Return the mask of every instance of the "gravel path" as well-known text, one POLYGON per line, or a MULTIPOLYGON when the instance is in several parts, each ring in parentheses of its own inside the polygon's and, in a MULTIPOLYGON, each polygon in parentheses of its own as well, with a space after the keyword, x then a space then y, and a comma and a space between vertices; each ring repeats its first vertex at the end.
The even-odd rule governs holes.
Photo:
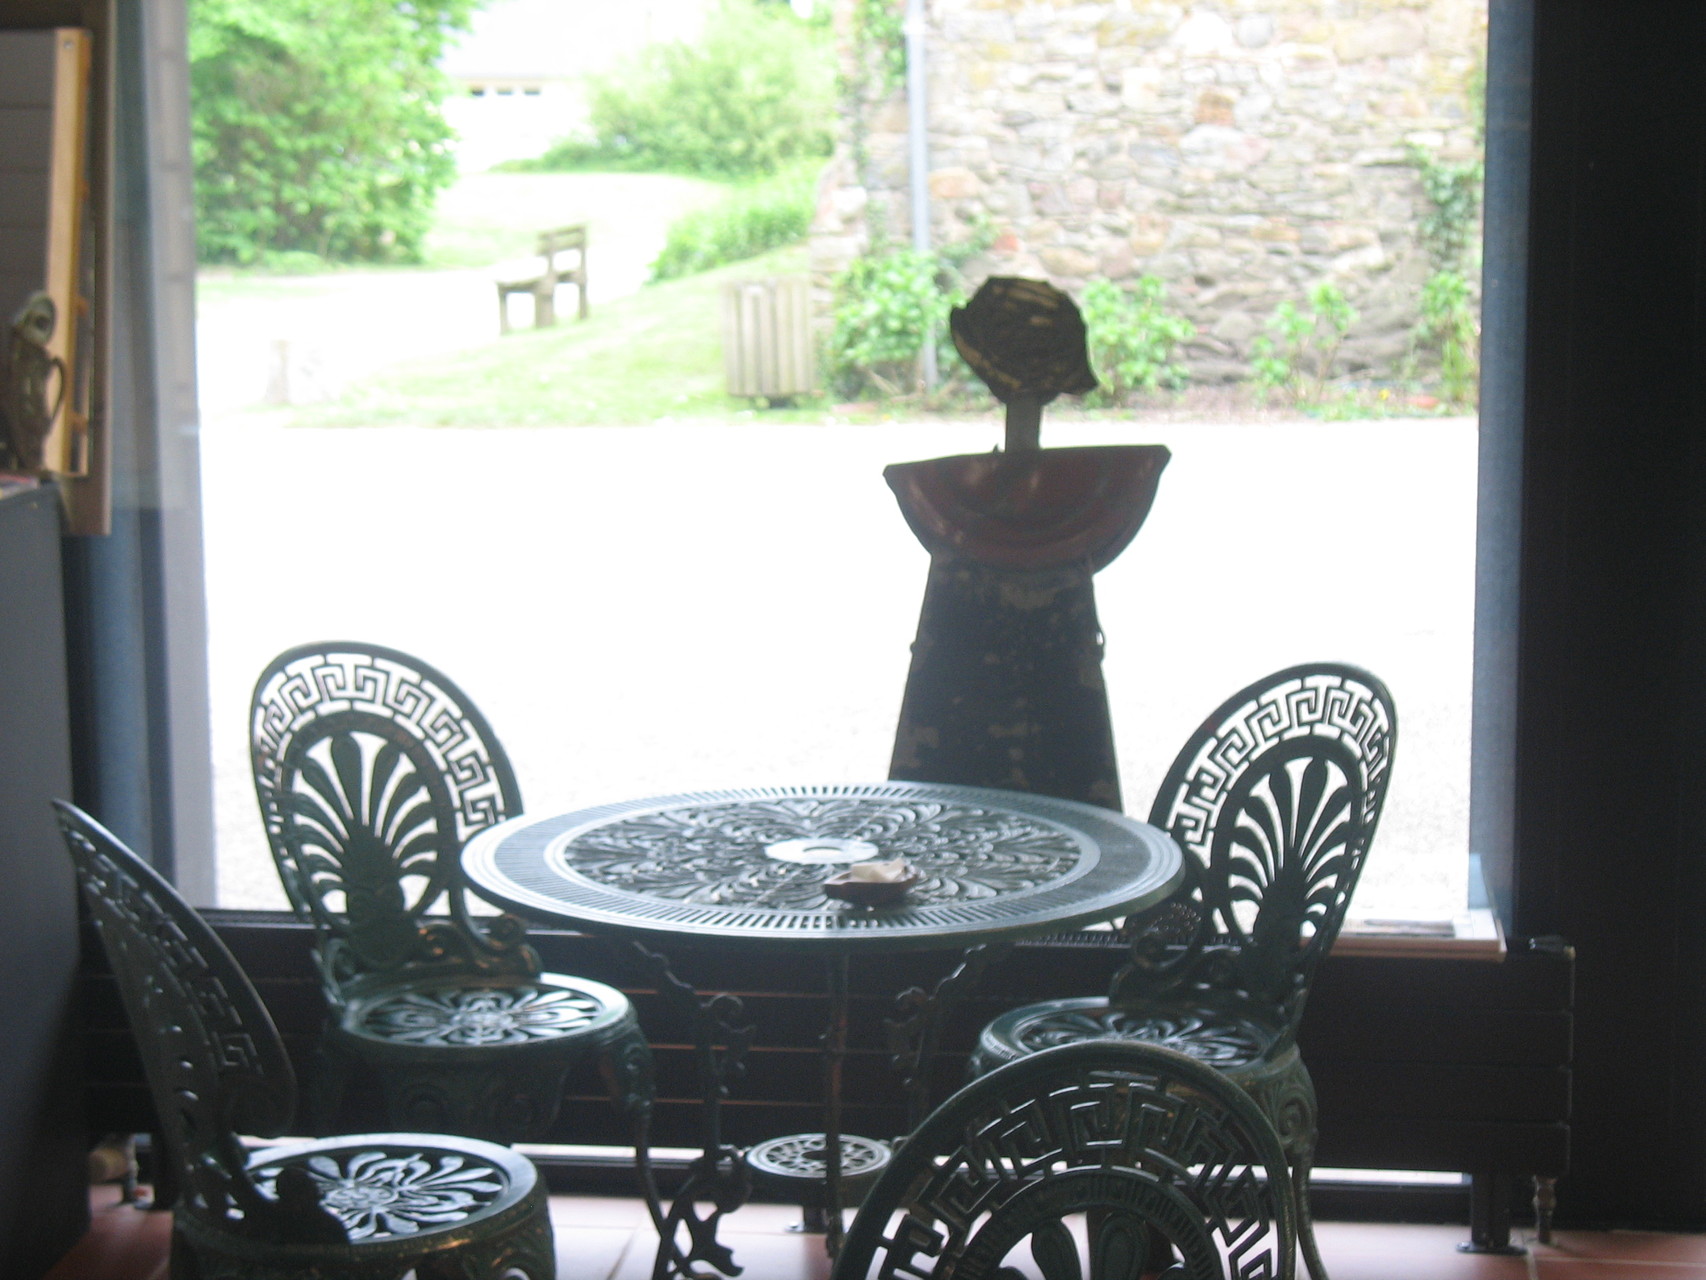
MULTIPOLYGON (((499 333, 494 264, 459 270, 355 269, 303 276, 204 274, 198 298, 197 343, 199 392, 202 414, 210 417, 261 404, 304 404, 335 397, 350 383, 399 360, 434 355, 493 341, 499 333)), ((670 223, 686 210, 718 198, 720 187, 694 179, 648 174, 485 174, 470 175, 445 192, 438 203, 439 234, 459 257, 479 253, 482 246, 506 241, 529 245, 534 231, 583 221, 589 226, 588 291, 592 306, 636 292, 648 278, 670 223), (515 226, 534 229, 518 237, 515 226)), ((514 325, 532 325, 531 300, 519 296, 509 302, 514 325)), ((567 286, 558 293, 558 315, 572 322, 576 292, 567 286)), ((504 259, 503 273, 536 266, 540 259, 504 259)))
MULTIPOLYGON (((876 780, 884 776, 927 564, 880 477, 888 462, 987 449, 998 439, 994 424, 770 425, 761 421, 623 428, 294 430, 257 413, 213 416, 203 446, 220 901, 233 906, 281 906, 249 782, 244 730, 250 686, 268 659, 288 645, 319 638, 362 638, 412 651, 449 672, 488 714, 515 761, 530 812, 544 812, 651 793, 755 783, 876 780)), ((1343 423, 1049 424, 1051 445, 1164 441, 1175 453, 1149 520, 1125 555, 1097 579, 1127 808, 1142 814, 1173 753, 1206 712, 1241 684, 1294 661, 1332 657, 1365 665, 1388 681, 1398 702, 1402 738, 1386 814, 1354 913, 1367 916, 1447 915, 1462 898, 1466 848, 1476 426, 1457 419, 1343 423)))

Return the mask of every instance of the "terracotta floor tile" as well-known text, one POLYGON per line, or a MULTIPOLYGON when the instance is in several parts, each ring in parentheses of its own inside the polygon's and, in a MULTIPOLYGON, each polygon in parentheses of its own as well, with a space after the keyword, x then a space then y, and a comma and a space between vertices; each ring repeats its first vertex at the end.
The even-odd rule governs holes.
POLYGON ((117 1185, 93 1187, 90 1198, 91 1222, 90 1229, 43 1280, 164 1280, 170 1248, 171 1219, 169 1214, 147 1212, 121 1203, 117 1185))
POLYGON ((635 1255, 644 1254, 646 1261, 645 1276, 650 1276, 652 1232, 623 1227, 603 1228, 580 1226, 559 1231, 554 1225, 558 1276, 575 1280, 602 1280, 618 1273, 635 1255))
POLYGON ((1671 1234, 1633 1231, 1590 1232, 1558 1231, 1551 1246, 1535 1244, 1532 1249, 1539 1260, 1586 1259, 1613 1259, 1629 1261, 1706 1264, 1706 1235, 1671 1234))
MULTIPOLYGON (((732 1231, 719 1234, 719 1239, 733 1250, 737 1263, 744 1268, 742 1280, 828 1280, 829 1265, 821 1236, 754 1232, 738 1233, 732 1231)), ((654 1257, 647 1239, 648 1249, 635 1251, 612 1276, 610 1280, 650 1280, 654 1257)))
POLYGON ((616 1197, 554 1195, 549 1198, 554 1229, 560 1230, 581 1226, 600 1228, 626 1227, 651 1229, 651 1220, 644 1203, 641 1199, 616 1197))
MULTIPOLYGON (((1467 1228, 1452 1226, 1348 1223, 1317 1223, 1316 1232, 1324 1263, 1333 1280, 1531 1280, 1526 1256, 1471 1255, 1459 1252, 1456 1246, 1467 1238, 1467 1228)), ((1307 1272, 1300 1262, 1299 1275, 1307 1272)))
MULTIPOLYGON (((1536 1246, 1530 1258, 1462 1255, 1455 1246, 1468 1235, 1464 1227, 1378 1224, 1319 1223, 1318 1237, 1332 1280, 1706 1280, 1706 1235, 1676 1235, 1640 1232, 1560 1232, 1553 1247, 1536 1246)), ((550 1200, 561 1276, 568 1280, 650 1280, 655 1245, 643 1203, 628 1198, 555 1196, 550 1200)), ((165 1280, 171 1216, 141 1211, 117 1203, 117 1188, 101 1187, 91 1193, 92 1231, 44 1280, 165 1280)), ((745 1269, 742 1280, 827 1280, 829 1268, 821 1237, 788 1231, 801 1217, 793 1206, 754 1204, 725 1219, 721 1235, 745 1269)))
POLYGON ((1649 1262, 1614 1259, 1553 1258, 1535 1259, 1535 1280, 1706 1280, 1706 1266, 1685 1263, 1649 1262))

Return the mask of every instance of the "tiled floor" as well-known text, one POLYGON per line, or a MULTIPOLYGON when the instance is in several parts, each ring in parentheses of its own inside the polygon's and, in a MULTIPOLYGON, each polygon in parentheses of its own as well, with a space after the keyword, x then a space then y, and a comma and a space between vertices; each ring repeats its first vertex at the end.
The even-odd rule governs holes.
MULTIPOLYGON (((1317 1232, 1331 1280, 1706 1280, 1706 1236, 1621 1232, 1561 1232, 1553 1246, 1534 1246, 1526 1257, 1464 1256, 1455 1247, 1467 1235, 1463 1227, 1324 1223, 1317 1232)), ((627 1199, 557 1196, 551 1201, 561 1280, 649 1280, 654 1240, 641 1202, 627 1199)), ((140 1212, 117 1203, 116 1188, 102 1187, 93 1192, 94 1228, 45 1280, 165 1280, 170 1221, 166 1215, 140 1212)), ((799 1235, 786 1229, 799 1218, 796 1209, 752 1204, 726 1219, 722 1235, 745 1268, 742 1280, 828 1280, 820 1237, 799 1235)))

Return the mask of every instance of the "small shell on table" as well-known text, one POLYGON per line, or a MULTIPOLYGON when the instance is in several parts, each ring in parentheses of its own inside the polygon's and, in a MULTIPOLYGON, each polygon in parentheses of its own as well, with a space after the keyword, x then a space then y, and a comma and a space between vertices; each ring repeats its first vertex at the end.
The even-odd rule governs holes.
POLYGON ((884 905, 899 901, 922 877, 904 858, 885 861, 868 861, 851 864, 845 871, 824 881, 824 892, 827 896, 863 906, 884 905))

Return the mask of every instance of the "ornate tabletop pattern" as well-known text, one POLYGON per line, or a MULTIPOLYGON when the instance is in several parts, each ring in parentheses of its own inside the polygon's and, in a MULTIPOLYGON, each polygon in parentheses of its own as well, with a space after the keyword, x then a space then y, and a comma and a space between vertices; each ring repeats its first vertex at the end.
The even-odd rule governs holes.
POLYGON ((1179 851, 1162 832, 1111 811, 1050 797, 952 786, 895 782, 864 786, 759 789, 684 795, 608 806, 544 819, 518 819, 477 838, 464 857, 469 875, 485 894, 523 911, 577 924, 670 936, 691 934, 834 949, 971 945, 980 939, 1048 932, 1123 913, 1164 896, 1177 882, 1179 851), (859 907, 825 897, 822 883, 854 861, 904 859, 919 871, 921 880, 894 907, 859 907))
POLYGON ((910 803, 846 796, 785 796, 731 804, 687 804, 593 827, 557 845, 553 852, 561 867, 607 888, 690 903, 731 904, 755 910, 823 910, 831 905, 823 890, 824 879, 847 864, 868 859, 907 859, 925 875, 909 892, 914 904, 983 899, 1032 890, 1072 875, 1094 857, 1094 847, 1068 828, 1011 810, 956 801, 922 800, 910 803))

